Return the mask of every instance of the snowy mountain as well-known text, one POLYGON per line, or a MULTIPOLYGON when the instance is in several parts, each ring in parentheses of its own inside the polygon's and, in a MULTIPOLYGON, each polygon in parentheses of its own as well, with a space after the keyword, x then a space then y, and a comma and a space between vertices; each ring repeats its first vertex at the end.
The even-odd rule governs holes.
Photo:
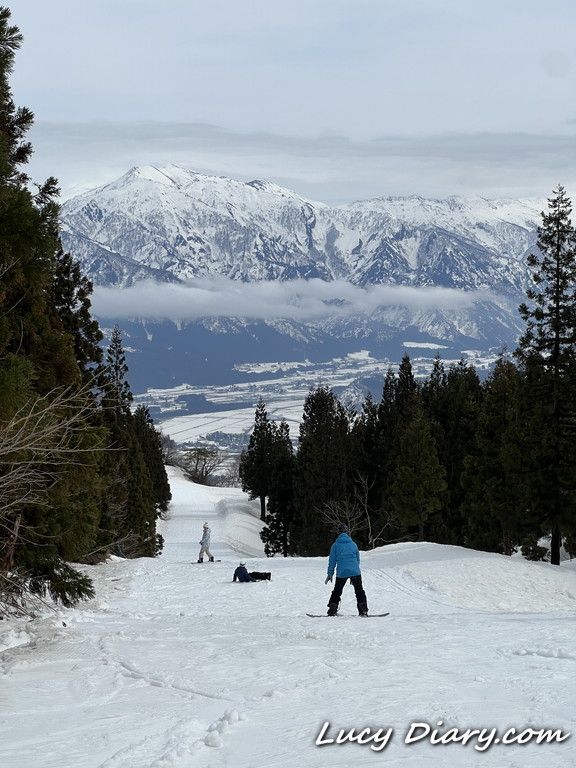
POLYGON ((324 613, 332 585, 324 584, 328 558, 264 558, 256 503, 238 489, 201 487, 185 480, 177 469, 169 468, 172 496, 168 519, 159 523, 166 544, 160 558, 116 559, 82 568, 95 582, 96 598, 75 608, 47 608, 33 619, 6 617, 0 624, 0 671, 3 735, 0 751, 3 768, 315 768, 380 765, 425 768, 572 768, 574 761, 576 569, 572 560, 558 566, 457 547, 418 542, 393 544, 361 553, 362 578, 371 613, 390 612, 387 618, 358 618, 351 585, 344 587, 340 617, 309 619, 305 612, 324 613), (195 564, 203 521, 209 521, 217 563, 195 564), (232 583, 233 571, 242 558, 250 571, 272 572, 271 581, 232 583), (339 732, 357 737, 335 742, 339 732))
POLYGON ((145 277, 172 282, 220 274, 241 281, 311 279, 332 280, 342 278, 354 284, 438 285, 471 290, 488 287, 506 293, 521 290, 526 280, 525 257, 534 243, 534 235, 544 201, 490 201, 483 198, 435 200, 419 198, 383 198, 334 208, 304 198, 266 181, 242 182, 206 176, 173 166, 133 168, 117 181, 69 200, 61 207, 64 246, 82 261, 86 274, 98 285, 128 286, 145 277))
MULTIPOLYGON (((81 261, 84 272, 97 287, 121 289, 134 296, 138 286, 153 280, 154 292, 128 313, 109 310, 104 315, 111 326, 117 318, 130 340, 129 363, 135 391, 201 381, 230 383, 236 380, 232 370, 237 363, 290 360, 324 361, 366 349, 379 358, 399 362, 405 342, 448 347, 451 357, 464 357, 471 349, 494 358, 494 349, 513 348, 521 329, 517 310, 529 279, 525 259, 534 246, 545 200, 382 198, 332 208, 265 181, 243 182, 203 175, 174 166, 135 167, 117 181, 74 198, 63 204, 61 218, 63 246, 81 261), (198 295, 188 301, 191 315, 175 317, 160 304, 170 286, 203 286, 207 280, 215 302, 202 316, 194 312, 198 295), (247 298, 248 310, 239 310, 236 299, 249 285, 284 286, 294 291, 276 313, 247 298), (308 310, 311 304, 321 306, 316 315, 308 310), (347 297, 352 288, 361 300, 347 297)), ((95 297, 94 313, 105 312, 95 297)))

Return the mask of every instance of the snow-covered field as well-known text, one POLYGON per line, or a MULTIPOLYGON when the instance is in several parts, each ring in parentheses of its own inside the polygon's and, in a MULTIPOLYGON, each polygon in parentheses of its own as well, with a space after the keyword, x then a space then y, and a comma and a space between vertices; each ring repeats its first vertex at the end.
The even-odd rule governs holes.
POLYGON ((576 568, 569 562, 560 568, 456 548, 427 544, 396 544, 362 555, 363 577, 371 612, 391 611, 389 618, 357 618, 351 586, 346 585, 340 618, 307 618, 306 611, 325 613, 330 587, 324 584, 327 558, 264 559, 255 507, 240 491, 194 486, 171 469, 173 500, 170 519, 161 525, 167 543, 160 559, 115 560, 85 569, 94 577, 98 594, 92 602, 37 619, 0 622, 0 767, 5 768, 320 768, 385 765, 391 768, 572 768, 576 763, 576 736, 571 736, 576 708, 576 568), (248 570, 271 570, 271 582, 232 583, 233 570, 242 556, 248 558, 248 570), (203 521, 211 524, 216 564, 195 564, 203 521))

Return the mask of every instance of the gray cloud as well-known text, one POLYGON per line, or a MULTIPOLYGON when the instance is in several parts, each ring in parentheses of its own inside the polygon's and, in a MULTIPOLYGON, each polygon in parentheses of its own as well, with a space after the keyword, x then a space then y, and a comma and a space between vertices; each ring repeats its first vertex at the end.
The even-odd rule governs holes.
POLYGON ((480 301, 490 301, 495 297, 488 291, 468 292, 439 287, 421 288, 379 285, 362 288, 343 281, 324 282, 318 279, 281 282, 275 281, 243 283, 222 277, 213 277, 177 284, 156 283, 152 281, 143 281, 129 288, 96 287, 93 296, 93 309, 96 316, 123 319, 138 318, 171 320, 178 323, 202 317, 230 316, 249 319, 269 319, 280 318, 304 321, 327 316, 346 316, 372 313, 380 307, 404 307, 423 310, 454 310, 465 309, 480 301))
POLYGON ((299 135, 333 130, 358 139, 383 134, 415 135, 475 131, 554 131, 574 114, 569 94, 576 87, 576 55, 573 38, 576 8, 571 0, 556 0, 553 14, 535 0, 483 0, 482 4, 448 0, 323 0, 286 2, 217 0, 172 0, 163 4, 153 0, 101 0, 88 6, 75 0, 26 0, 13 7, 13 21, 21 27, 25 41, 14 76, 19 98, 42 119, 72 121, 111 119, 130 122, 149 119, 190 122, 204 121, 244 131, 263 130, 299 135))
POLYGON ((359 141, 336 135, 322 135, 306 138, 259 132, 239 132, 203 124, 142 122, 131 124, 105 123, 69 124, 39 122, 32 130, 31 137, 35 151, 29 170, 33 178, 39 181, 53 174, 59 179, 65 198, 114 180, 134 165, 163 165, 171 163, 210 175, 222 175, 244 181, 264 178, 291 189, 305 197, 327 203, 338 203, 381 196, 417 194, 426 197, 446 197, 452 195, 481 195, 489 198, 508 197, 545 197, 561 182, 569 193, 576 190, 576 137, 573 131, 566 134, 447 134, 417 137, 383 136, 374 140, 359 141))
POLYGON ((17 0, 11 5, 13 18, 25 37, 11 81, 15 102, 33 109, 38 122, 30 135, 36 152, 30 167, 32 178, 59 177, 65 197, 112 180, 134 165, 173 163, 204 173, 241 179, 266 178, 314 200, 335 203, 388 195, 519 197, 543 197, 560 182, 569 190, 576 185, 575 135, 576 47, 573 42, 576 8, 573 0, 556 0, 553 14, 537 0, 485 0, 477 4, 457 0, 291 0, 290 4, 270 1, 198 0, 103 0, 87 5, 76 0, 17 0))
POLYGON ((11 81, 16 102, 32 109, 38 121, 31 134, 35 152, 29 171, 36 180, 56 175, 66 197, 115 179, 134 165, 180 165, 199 172, 244 180, 266 178, 314 200, 337 203, 388 195, 519 197, 544 197, 560 182, 569 190, 576 187, 576 108, 572 95, 576 90, 575 2, 556 0, 553 13, 538 0, 485 0, 471 4, 456 0, 292 0, 288 2, 216 0, 207 3, 196 0, 103 0, 87 5, 76 0, 15 0, 11 5, 13 19, 25 37, 11 81))

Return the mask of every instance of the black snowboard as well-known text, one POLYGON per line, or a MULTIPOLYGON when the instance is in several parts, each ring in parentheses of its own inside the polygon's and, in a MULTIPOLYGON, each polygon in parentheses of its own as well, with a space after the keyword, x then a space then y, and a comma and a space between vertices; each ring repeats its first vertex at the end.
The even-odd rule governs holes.
MULTIPOLYGON (((337 614, 334 616, 330 616, 327 614, 317 614, 305 613, 309 617, 326 617, 333 618, 336 616, 341 616, 344 614, 337 614)), ((378 617, 384 617, 390 615, 388 611, 387 613, 377 614, 367 614, 361 618, 378 617)))
MULTIPOLYGON (((215 562, 222 562, 221 559, 215 559, 212 561, 205 561, 206 563, 215 562)), ((198 563, 198 561, 192 561, 192 564, 205 564, 203 563, 198 563)))

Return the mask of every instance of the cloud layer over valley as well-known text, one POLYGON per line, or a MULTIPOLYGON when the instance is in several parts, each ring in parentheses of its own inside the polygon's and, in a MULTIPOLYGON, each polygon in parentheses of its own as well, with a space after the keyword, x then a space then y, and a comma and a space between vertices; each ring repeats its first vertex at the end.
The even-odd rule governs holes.
POLYGON ((247 283, 218 276, 179 283, 159 283, 152 281, 142 281, 128 288, 96 287, 93 296, 93 308, 96 315, 106 318, 171 320, 178 323, 205 317, 223 316, 250 319, 274 319, 279 318, 306 321, 328 316, 347 316, 371 313, 382 307, 406 307, 412 310, 431 311, 456 311, 468 309, 478 302, 496 301, 497 297, 490 291, 462 291, 449 288, 374 285, 362 288, 342 280, 328 282, 317 279, 286 281, 263 281, 247 283))

